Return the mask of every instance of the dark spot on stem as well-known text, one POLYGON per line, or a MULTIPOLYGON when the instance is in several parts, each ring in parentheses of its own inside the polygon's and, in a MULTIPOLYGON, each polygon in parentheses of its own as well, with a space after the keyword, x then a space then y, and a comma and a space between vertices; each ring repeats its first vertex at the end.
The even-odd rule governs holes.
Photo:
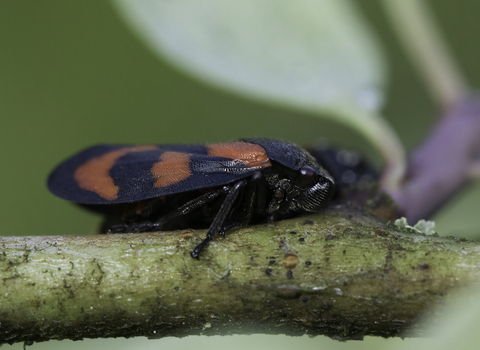
POLYGON ((270 260, 268 265, 270 266, 274 264, 275 264, 276 261, 274 260, 270 260))
POLYGON ((418 269, 421 270, 425 270, 429 269, 429 264, 420 264, 419 266, 418 264, 418 269))
POLYGON ((292 231, 291 230, 290 234, 294 235, 298 233, 296 231, 292 231))
POLYGON ((273 270, 268 268, 264 270, 266 271, 265 272, 267 276, 271 276, 272 271, 273 270))
POLYGON ((291 279, 293 278, 293 274, 292 270, 289 270, 289 272, 288 270, 286 274, 287 278, 287 279, 291 279))
POLYGON ((310 266, 312 264, 311 261, 307 261, 305 262, 306 266, 310 266))

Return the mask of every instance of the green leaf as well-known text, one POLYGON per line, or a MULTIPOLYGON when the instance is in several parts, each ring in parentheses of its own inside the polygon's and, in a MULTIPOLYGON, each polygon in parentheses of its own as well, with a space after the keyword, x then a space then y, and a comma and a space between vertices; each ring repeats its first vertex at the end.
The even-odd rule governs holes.
POLYGON ((393 183, 397 182, 404 168, 403 149, 395 133, 378 113, 383 101, 386 76, 385 64, 380 47, 352 1, 342 0, 296 0, 245 0, 239 1, 199 0, 114 0, 123 15, 144 39, 148 45, 175 65, 197 77, 219 87, 231 90, 253 98, 331 118, 348 125, 363 134, 378 148, 386 160, 388 172, 396 174, 393 183))
POLYGON ((212 83, 248 94, 258 98, 280 101, 302 106, 307 105, 325 106, 352 102, 366 108, 378 108, 382 99, 385 72, 383 59, 368 29, 351 2, 326 0, 320 1, 256 0, 230 1, 209 0, 203 1, 181 0, 174 1, 166 0, 117 0, 124 14, 139 31, 149 45, 173 62, 193 74, 212 83))

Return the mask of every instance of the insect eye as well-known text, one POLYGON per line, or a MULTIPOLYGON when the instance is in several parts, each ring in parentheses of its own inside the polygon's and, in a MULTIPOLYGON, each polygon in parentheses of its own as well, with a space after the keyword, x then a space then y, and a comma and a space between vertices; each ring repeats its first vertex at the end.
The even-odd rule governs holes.
POLYGON ((316 179, 316 173, 314 169, 309 166, 303 166, 300 170, 300 182, 304 185, 308 185, 314 183, 316 179))

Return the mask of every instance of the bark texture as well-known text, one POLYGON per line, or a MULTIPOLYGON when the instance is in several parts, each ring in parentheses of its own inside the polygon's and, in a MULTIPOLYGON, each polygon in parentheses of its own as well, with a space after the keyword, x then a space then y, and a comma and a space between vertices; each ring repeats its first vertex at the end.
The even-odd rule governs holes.
POLYGON ((57 236, 3 237, 0 241, 0 343, 27 342, 60 339, 145 336, 151 337, 248 333, 327 335, 339 339, 360 339, 365 335, 393 336, 402 335, 408 330, 411 336, 421 335, 424 329, 421 317, 437 311, 436 306, 457 292, 458 287, 478 281, 480 270, 480 244, 466 240, 416 235, 398 231, 370 213, 383 209, 371 201, 361 209, 352 204, 337 205, 318 214, 270 224, 249 227, 232 232, 225 239, 217 238, 207 247, 198 260, 190 258, 190 252, 205 235, 204 231, 187 231, 87 236, 57 236))

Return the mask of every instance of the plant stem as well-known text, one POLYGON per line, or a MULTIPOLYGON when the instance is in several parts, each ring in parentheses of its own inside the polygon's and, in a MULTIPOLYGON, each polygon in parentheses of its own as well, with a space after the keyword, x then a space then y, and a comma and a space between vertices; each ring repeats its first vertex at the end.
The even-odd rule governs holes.
POLYGON ((1 242, 0 268, 2 280, 0 299, 0 343, 27 342, 60 339, 145 336, 152 337, 252 333, 300 335, 324 334, 339 339, 361 339, 364 335, 401 336, 416 323, 411 336, 422 335, 425 328, 421 316, 438 312, 435 307, 457 291, 453 287, 463 286, 477 280, 480 272, 480 244, 463 240, 421 236, 396 231, 361 210, 340 205, 316 215, 242 229, 210 243, 198 260, 190 258, 190 252, 204 235, 206 231, 192 231, 84 236, 2 237, 1 242))
POLYGON ((437 210, 470 182, 474 174, 472 170, 478 167, 478 157, 480 146, 480 99, 477 95, 458 103, 447 111, 423 142, 412 154, 409 160, 407 178, 402 187, 396 190, 387 190, 398 204, 400 211, 414 225, 418 220, 428 218, 437 210))
POLYGON ((420 72, 434 100, 444 109, 452 106, 463 98, 468 90, 466 81, 442 37, 428 7, 423 0, 384 0, 383 3, 392 21, 393 26, 405 49, 414 64, 420 72))

